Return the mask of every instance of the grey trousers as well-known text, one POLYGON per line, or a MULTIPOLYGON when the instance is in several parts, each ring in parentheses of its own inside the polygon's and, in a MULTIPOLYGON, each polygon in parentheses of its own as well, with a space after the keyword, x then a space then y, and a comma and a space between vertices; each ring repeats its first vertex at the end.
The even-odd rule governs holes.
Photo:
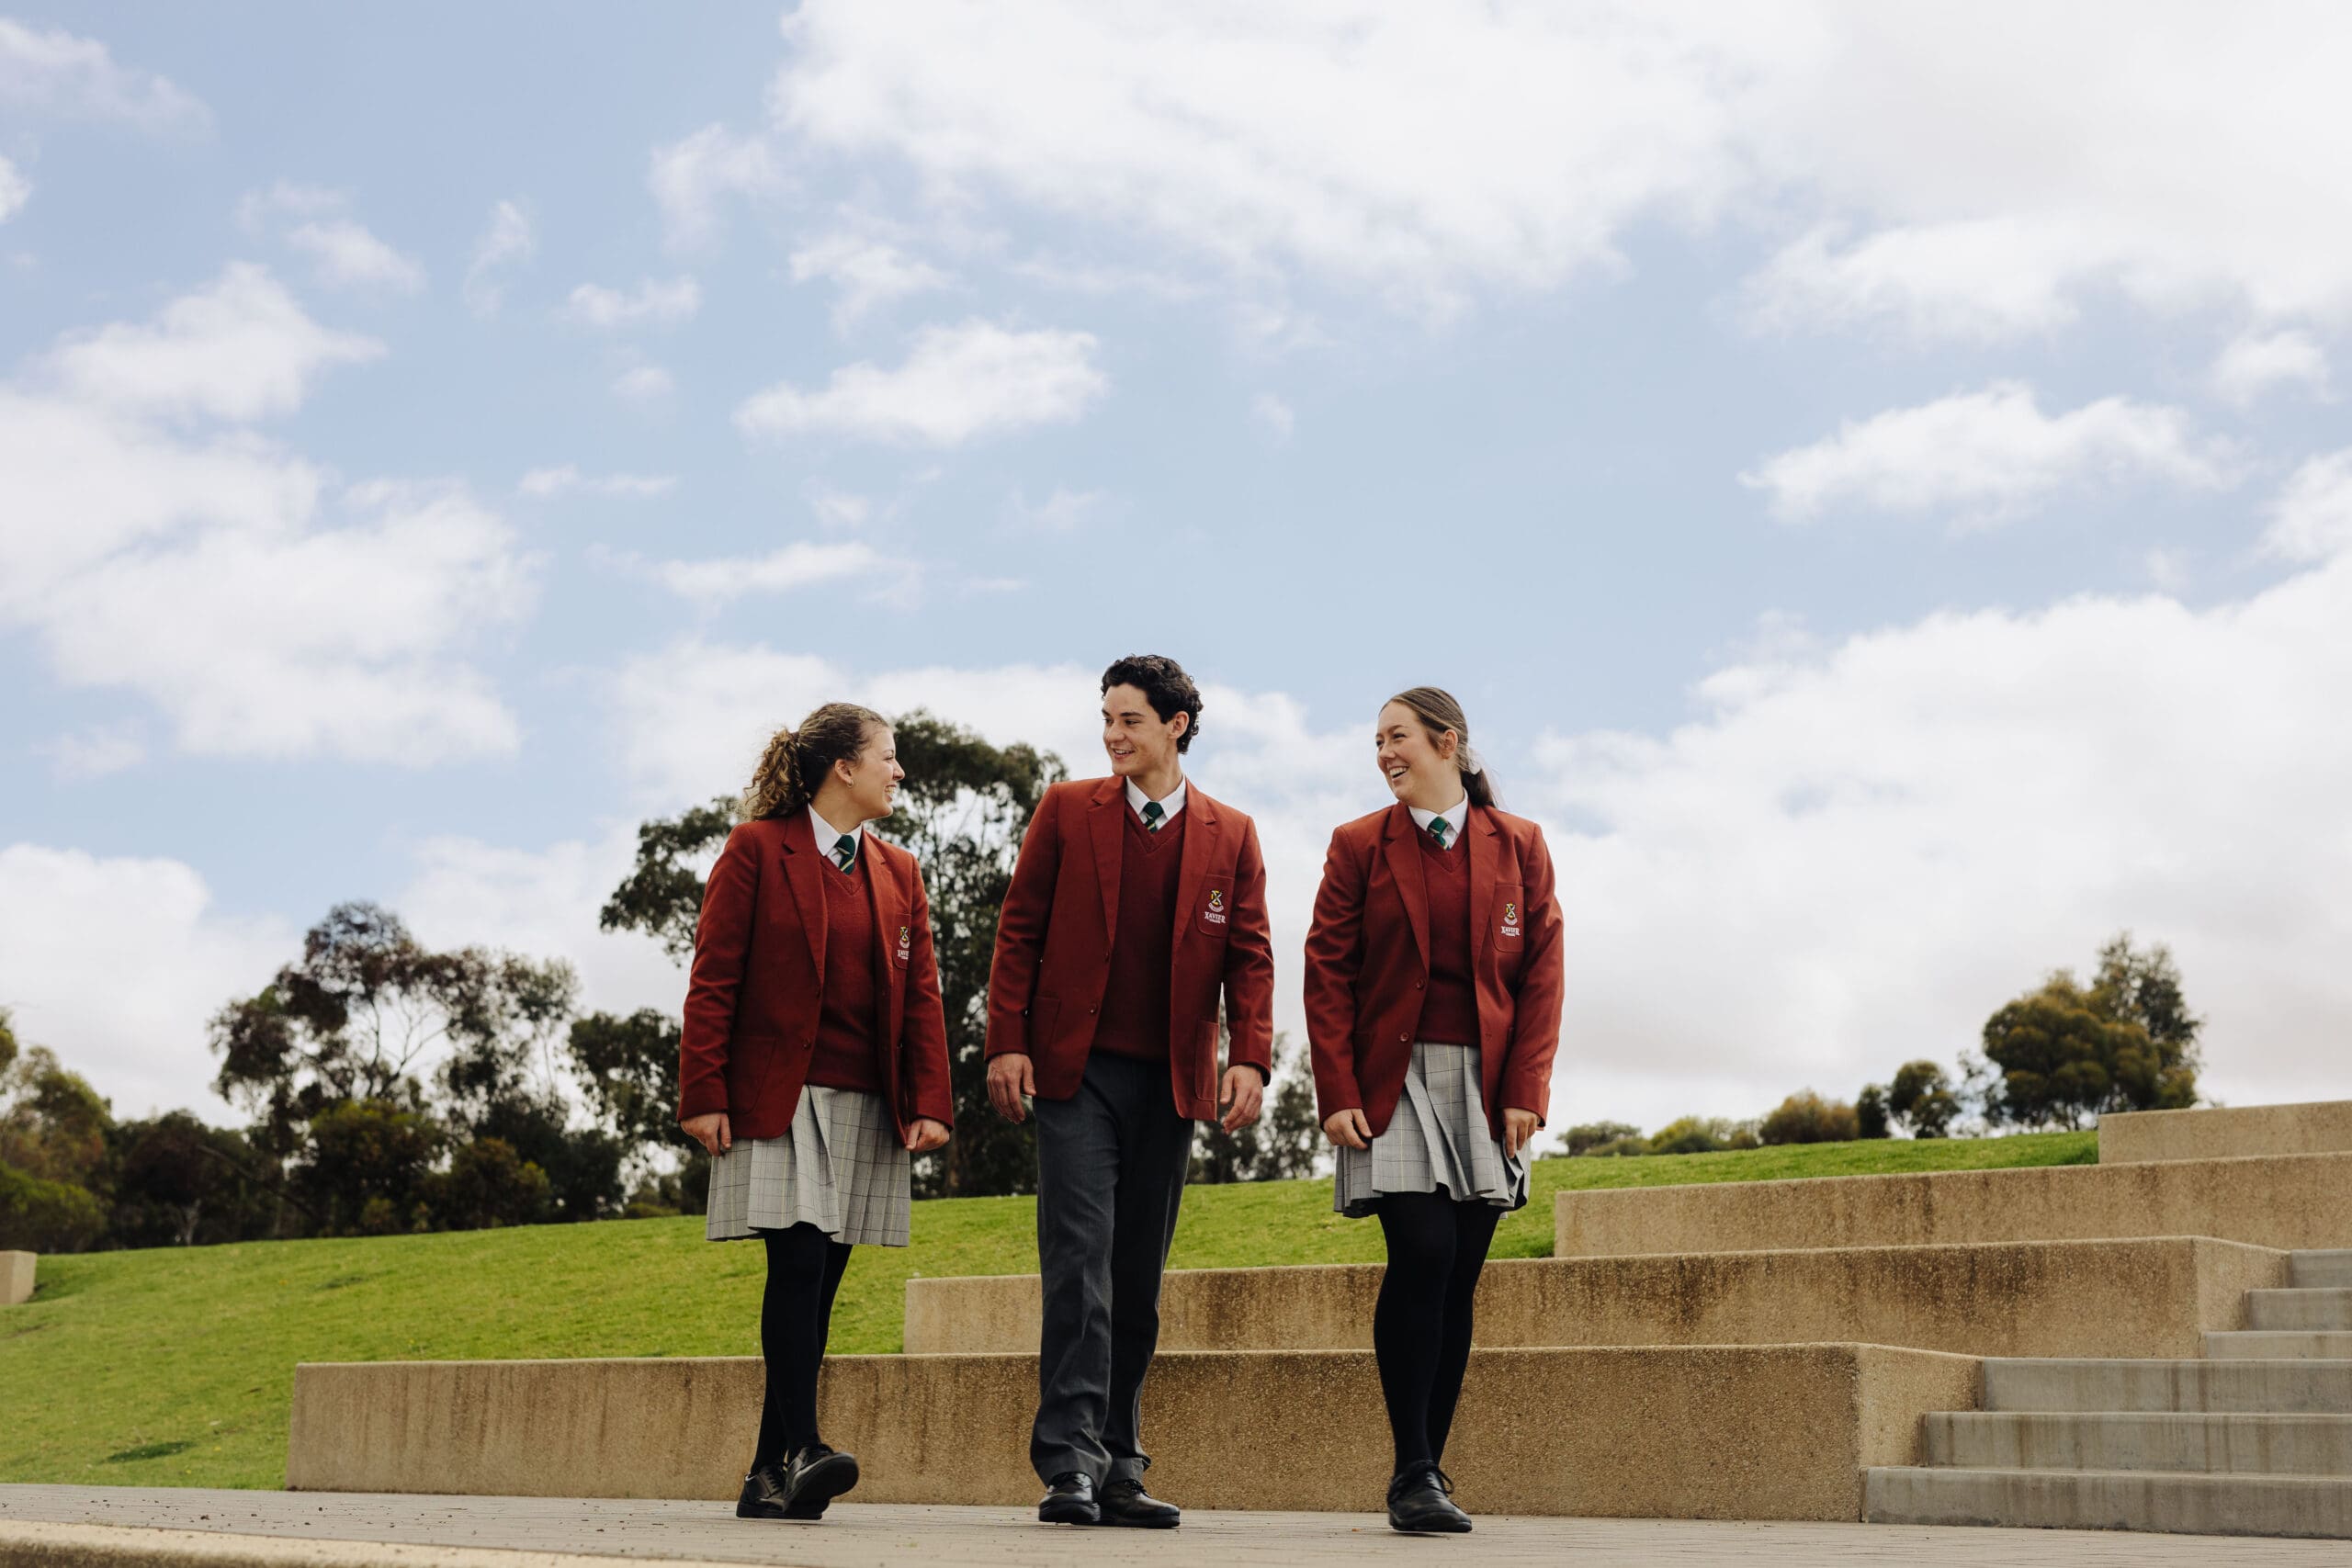
POLYGON ((1180 1209, 1193 1135, 1193 1122, 1175 1111, 1167 1066, 1096 1053, 1089 1057, 1078 1092, 1067 1101, 1035 1100, 1039 1166, 1037 1218, 1043 1294, 1039 1404, 1031 1443, 1031 1462, 1042 1481, 1075 1471, 1100 1484, 1139 1477, 1149 1463, 1140 1441, 1140 1393, 1158 1340, 1159 1283, 1180 1209))

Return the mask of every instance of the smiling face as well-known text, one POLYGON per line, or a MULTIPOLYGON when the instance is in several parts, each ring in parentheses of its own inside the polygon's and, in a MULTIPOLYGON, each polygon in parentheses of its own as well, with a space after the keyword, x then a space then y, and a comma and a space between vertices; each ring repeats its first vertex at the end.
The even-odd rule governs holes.
POLYGON ((1102 696, 1103 742, 1114 774, 1122 778, 1165 778, 1182 770, 1177 743, 1189 728, 1190 716, 1181 711, 1166 721, 1159 718, 1144 691, 1128 683, 1111 686, 1102 696))
POLYGON ((1391 702, 1384 706, 1378 717, 1375 737, 1375 753, 1378 768, 1396 798, 1408 806, 1433 811, 1448 809, 1464 797, 1464 789, 1456 760, 1460 741, 1450 728, 1433 739, 1419 716, 1402 703, 1391 702))
POLYGON ((868 728, 865 747, 854 761, 837 761, 831 773, 861 822, 888 818, 894 808, 896 791, 905 775, 897 760, 894 733, 888 727, 876 725, 868 728))

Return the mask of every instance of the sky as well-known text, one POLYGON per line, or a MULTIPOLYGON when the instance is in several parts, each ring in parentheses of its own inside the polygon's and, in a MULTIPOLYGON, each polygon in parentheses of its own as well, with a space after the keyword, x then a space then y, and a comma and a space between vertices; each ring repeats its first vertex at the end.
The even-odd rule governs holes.
POLYGON ((1300 1034, 1299 949, 1331 828, 1385 804, 1370 731, 1386 695, 1425 682, 1457 694, 1508 807, 1544 824, 1558 869, 1568 979, 1552 1122, 1758 1115, 1801 1087, 1846 1097, 1917 1055, 1954 1063, 1997 1006, 2122 930, 2171 944, 2205 1030, 2207 1094, 2237 1104, 2352 1095, 2352 446, 2339 363, 2352 320, 2352 17, 2318 6, 1228 4, 306 6, 286 2, 0 11, 0 1003, 131 1116, 187 1105, 218 1120, 207 1019, 263 984, 336 901, 388 903, 425 939, 571 958, 590 1007, 677 1009, 684 977, 652 942, 595 929, 641 820, 740 789, 766 735, 827 699, 930 711, 1101 773, 1096 677, 1125 653, 1176 656, 1207 696, 1191 776, 1258 820, 1269 860, 1281 1027, 1300 1034))

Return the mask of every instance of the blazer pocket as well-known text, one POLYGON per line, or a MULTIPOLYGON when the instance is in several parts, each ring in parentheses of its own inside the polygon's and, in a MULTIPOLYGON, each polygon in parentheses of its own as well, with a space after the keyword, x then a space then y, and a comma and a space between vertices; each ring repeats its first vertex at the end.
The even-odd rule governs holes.
POLYGON ((1525 910, 1523 885, 1515 883, 1497 884, 1491 903, 1487 927, 1489 944, 1500 953, 1515 953, 1524 950, 1525 910))
POLYGON ((1205 882, 1196 912, 1196 928, 1202 934, 1223 938, 1229 931, 1232 897, 1232 885, 1229 878, 1213 874, 1205 882))
POLYGON ((1054 1043, 1059 1010, 1058 998, 1035 998, 1026 1011, 1028 1019, 1027 1039, 1030 1056, 1039 1055, 1054 1043))

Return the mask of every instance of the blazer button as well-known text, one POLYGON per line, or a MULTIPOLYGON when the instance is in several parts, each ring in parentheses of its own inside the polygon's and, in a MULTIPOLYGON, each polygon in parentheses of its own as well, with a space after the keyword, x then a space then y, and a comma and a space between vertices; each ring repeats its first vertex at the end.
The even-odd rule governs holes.
POLYGON ((1409 1043, 1410 1039, 1409 1032, 1400 1032, 1398 1037, 1399 1043, 1409 1043))
POLYGON ((1416 988, 1420 989, 1425 987, 1425 981, 1421 979, 1416 979, 1416 988))
POLYGON ((1088 1010, 1091 1015, 1096 1014, 1099 1007, 1091 1005, 1088 1010))

